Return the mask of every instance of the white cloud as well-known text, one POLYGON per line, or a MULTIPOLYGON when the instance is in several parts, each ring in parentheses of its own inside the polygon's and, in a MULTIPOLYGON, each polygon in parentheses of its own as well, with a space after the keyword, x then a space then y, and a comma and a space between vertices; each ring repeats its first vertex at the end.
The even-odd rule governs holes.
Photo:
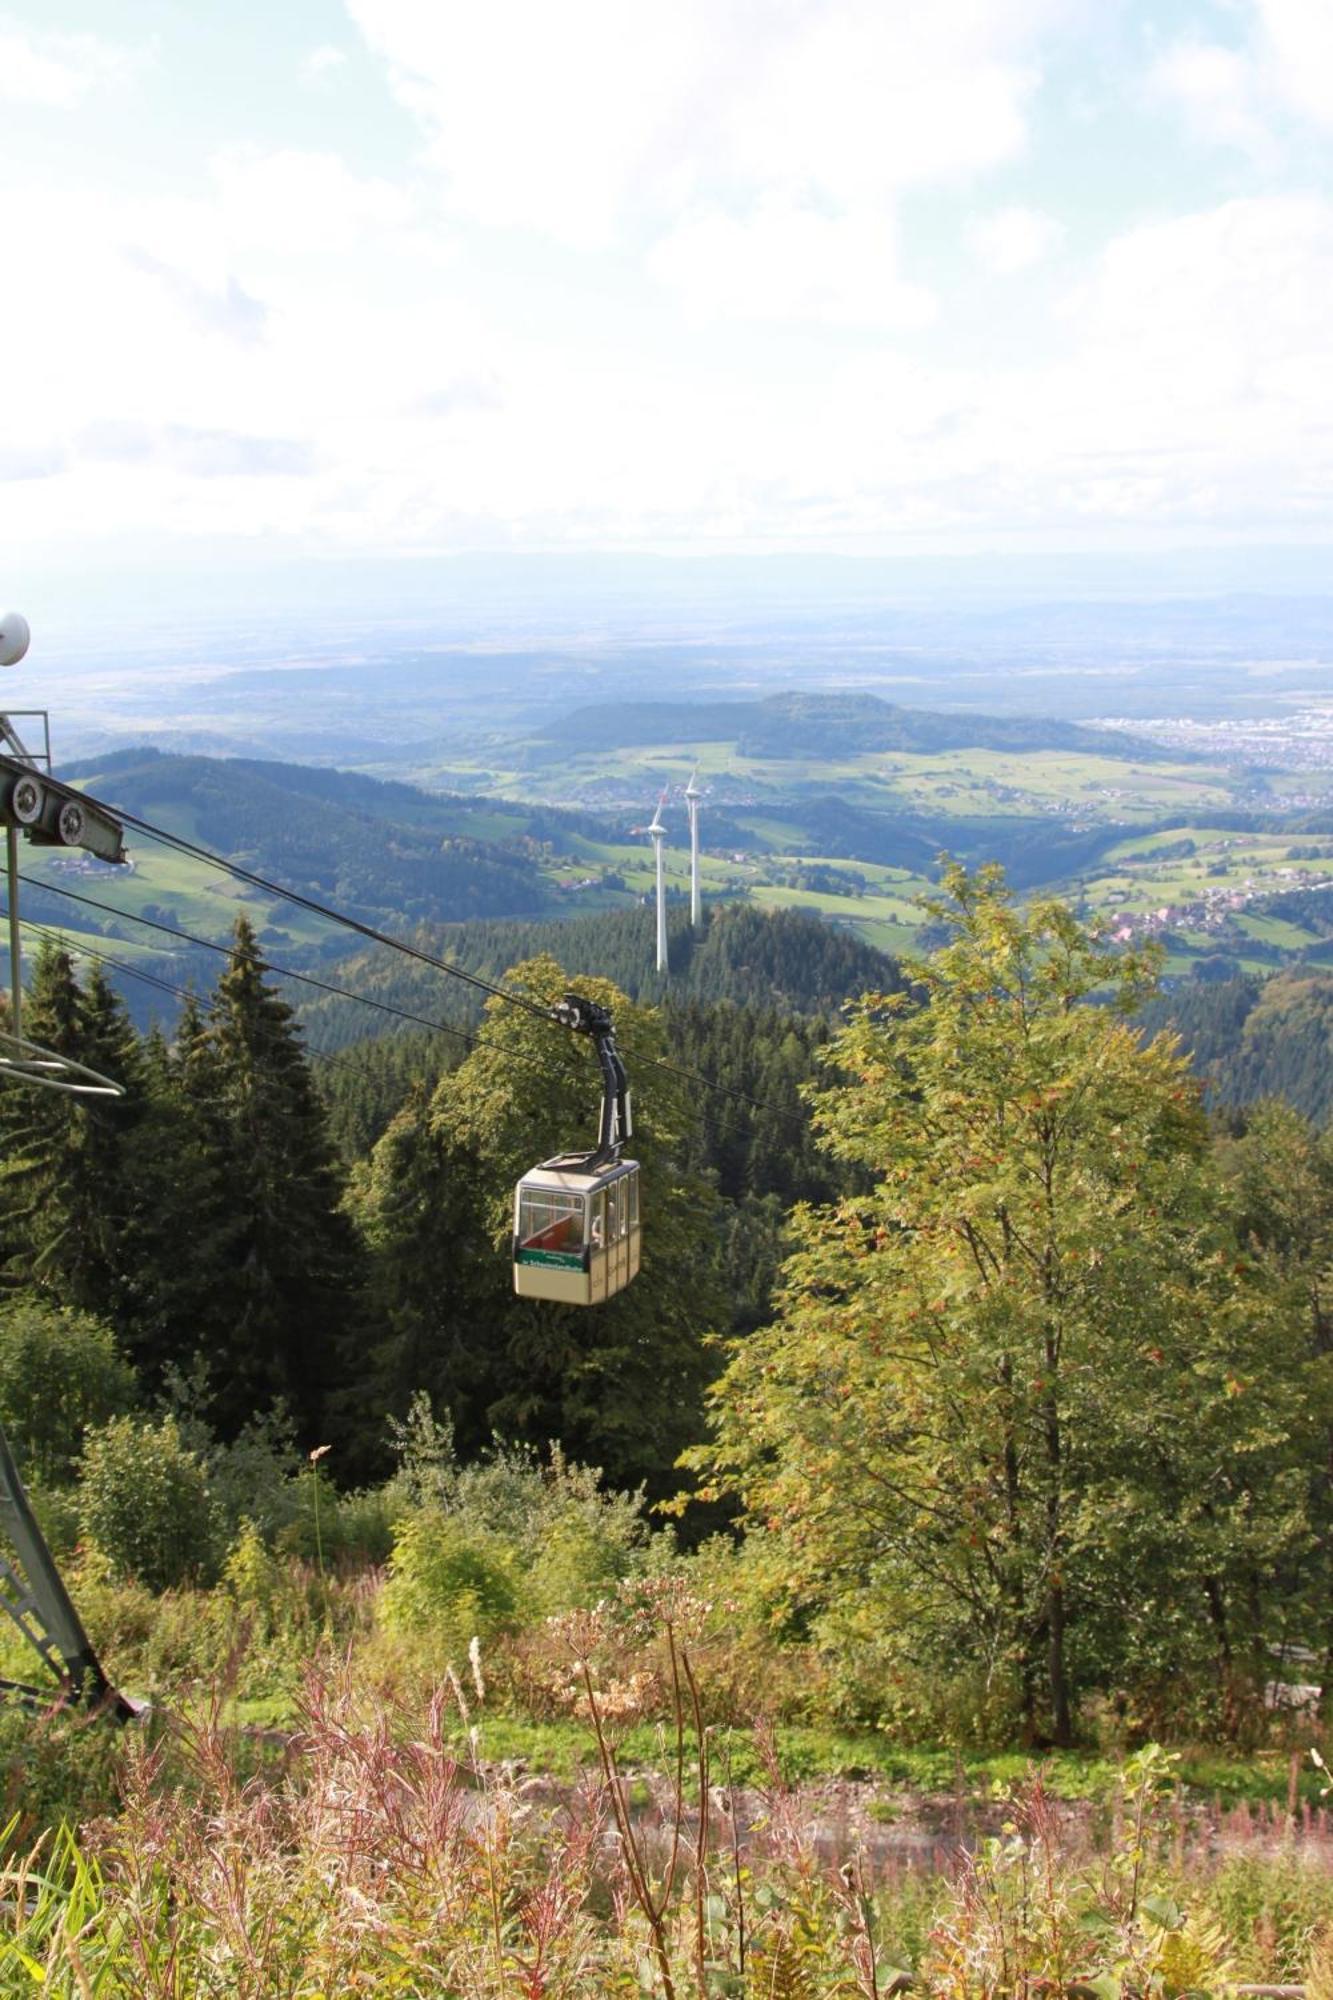
POLYGON ((901 190, 961 178, 1016 157, 1025 144, 1027 104, 1040 76, 1026 49, 1031 13, 1015 6, 975 4, 975 0, 940 0, 930 7, 887 7, 879 0, 860 0, 860 5, 810 5, 800 10, 799 29, 755 49, 758 70, 752 87, 739 89, 722 110, 728 130, 724 154, 730 167, 755 185, 807 190, 848 205, 892 197, 901 190))
POLYGON ((131 244, 123 252, 127 265, 157 281, 193 327, 200 331, 220 333, 231 339, 249 343, 263 338, 266 315, 262 302, 246 291, 234 276, 228 275, 217 289, 148 251, 131 244))
POLYGON ((131 468, 152 464, 201 478, 306 477, 314 468, 314 454, 308 444, 280 437, 247 435, 239 432, 203 430, 180 424, 161 426, 131 422, 90 425, 74 439, 76 450, 85 460, 131 468))
POLYGON ((406 406, 406 414, 432 418, 453 418, 502 409, 505 399, 503 386, 494 373, 459 374, 418 396, 406 406))
POLYGON ((899 273, 895 231, 876 215, 830 216, 770 202, 742 221, 711 208, 686 218, 657 243, 646 262, 650 273, 675 294, 691 317, 800 321, 831 325, 913 329, 928 324, 935 317, 935 300, 925 288, 905 281, 899 273))
POLYGON ((23 103, 64 110, 77 109, 97 88, 123 80, 141 66, 144 54, 117 47, 93 35, 34 31, 9 16, 0 16, 0 101, 23 103))
POLYGON ((792 0, 762 8, 750 0, 594 0, 489 0, 485 7, 450 0, 345 0, 349 13, 386 65, 398 97, 419 119, 455 210, 477 221, 538 229, 579 248, 599 248, 640 215, 667 221, 695 202, 772 197, 850 207, 886 202, 900 190, 970 174, 1016 156, 1025 143, 1027 105, 1039 77, 1032 52, 1036 27, 1069 9, 1071 0, 936 0, 928 7, 885 6, 884 0, 792 0))
POLYGON ((1041 381, 1058 450, 1087 506, 1112 490, 1164 517, 1300 520, 1316 492, 1325 515, 1333 500, 1333 329, 1326 307, 1333 290, 1333 205, 1313 198, 1274 197, 1228 202, 1214 209, 1128 232, 1109 246, 1090 281, 1070 297, 1066 318, 1074 342, 1069 357, 1041 381))
POLYGON ((1257 0, 1262 52, 1275 87, 1295 110, 1323 127, 1333 128, 1333 11, 1328 0, 1257 0))
POLYGON ((413 219, 414 205, 408 191, 383 179, 358 177, 333 153, 287 149, 271 152, 248 148, 225 153, 212 162, 212 175, 219 194, 221 227, 239 244, 280 254, 347 252, 366 234, 405 228, 413 219))
POLYGON ((1278 163, 1281 129, 1293 117, 1333 131, 1333 7, 1328 0, 1252 0, 1248 39, 1233 47, 1188 36, 1163 50, 1148 73, 1149 93, 1177 106, 1194 138, 1207 143, 1238 148, 1265 169, 1278 163))
POLYGON ((347 66, 349 59, 347 51, 335 45, 326 43, 316 47, 308 53, 301 63, 299 74, 301 83, 308 88, 321 88, 326 86, 332 77, 347 66))
POLYGON ((1015 204, 973 219, 967 230, 968 242, 974 256, 984 269, 998 276, 1010 276, 1032 268, 1043 261, 1058 248, 1065 235, 1064 224, 1046 212, 1015 204))
MULTIPOLYGON (((787 196, 699 204, 649 252, 650 271, 689 312, 717 323, 706 340, 682 341, 668 304, 641 314, 635 339, 618 294, 609 313, 543 310, 577 262, 553 257, 516 312, 505 289, 478 283, 482 251, 433 256, 420 196, 355 174, 335 153, 228 152, 190 195, 131 196, 106 189, 0 191, 0 238, 31 279, 29 308, 4 322, 6 372, 25 386, 6 418, 0 529, 8 553, 94 541, 114 528, 170 539, 213 534, 293 538, 309 546, 375 550, 506 543, 598 545, 1039 531, 1056 542, 1072 523, 1154 525, 1179 539, 1238 523, 1328 525, 1333 504, 1333 203, 1289 196, 1230 202, 1114 237, 1030 343, 962 339, 945 296, 924 340, 931 299, 905 281, 884 216, 787 196), (805 328, 798 339, 764 340, 731 323, 759 318, 805 328), (896 337, 820 339, 830 324, 896 337)), ((1049 239, 1049 216, 1002 210, 976 219, 1002 263, 1049 239)))
POLYGON ((1179 108, 1193 137, 1204 143, 1236 146, 1262 163, 1272 157, 1273 143, 1266 120, 1261 113, 1258 67, 1248 53, 1219 45, 1190 40, 1175 44, 1160 55, 1148 76, 1150 94, 1179 108))

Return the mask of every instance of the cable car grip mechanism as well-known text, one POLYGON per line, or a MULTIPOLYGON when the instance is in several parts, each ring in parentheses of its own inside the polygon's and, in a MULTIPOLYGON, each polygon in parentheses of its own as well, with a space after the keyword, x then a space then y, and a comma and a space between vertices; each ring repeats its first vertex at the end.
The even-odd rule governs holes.
POLYGON ((583 996, 569 992, 552 1010, 552 1018, 572 1031, 592 1038, 602 1074, 603 1090, 597 1147, 585 1157, 584 1166, 590 1170, 618 1160, 624 1144, 633 1133, 628 1075, 616 1045, 612 1015, 607 1008, 583 996))

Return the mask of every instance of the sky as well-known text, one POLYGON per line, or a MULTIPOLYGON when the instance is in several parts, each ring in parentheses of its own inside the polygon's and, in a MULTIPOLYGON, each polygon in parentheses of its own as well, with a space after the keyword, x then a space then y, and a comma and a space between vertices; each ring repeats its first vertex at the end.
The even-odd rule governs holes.
POLYGON ((1321 546, 1333 521, 1333 0, 529 0, 35 0, 0 12, 3 417, 0 468, 5 588, 19 598, 24 574, 219 554, 241 576, 278 552, 337 563, 482 550, 880 553, 1321 546))

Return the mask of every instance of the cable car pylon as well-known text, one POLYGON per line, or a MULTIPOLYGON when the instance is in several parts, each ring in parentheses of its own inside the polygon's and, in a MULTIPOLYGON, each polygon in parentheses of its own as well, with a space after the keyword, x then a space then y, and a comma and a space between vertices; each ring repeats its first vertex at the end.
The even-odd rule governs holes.
MULTIPOLYGON (((0 1034, 0 1078, 56 1090, 80 1098, 122 1097, 122 1086, 62 1053, 41 1047, 24 1037, 18 854, 19 829, 36 845, 79 846, 112 862, 125 860, 121 826, 114 816, 50 775, 49 730, 45 711, 31 711, 41 722, 46 747, 42 759, 29 752, 8 713, 0 716, 0 817, 5 833, 10 969, 10 1020, 0 1034)), ((140 1712, 112 1686, 90 1642, 23 1486, 8 1440, 0 1425, 0 1521, 18 1564, 0 1552, 0 1608, 54 1679, 54 1687, 0 1677, 0 1696, 39 1709, 61 1700, 98 1708, 124 1722, 140 1712)), ((26 620, 16 613, 0 614, 0 666, 16 665, 27 652, 30 636, 26 620)))
POLYGON ((141 1711, 114 1688, 101 1665, 68 1592, 25 1492, 6 1435, 0 1426, 0 1520, 17 1555, 20 1568, 0 1553, 0 1607, 55 1680, 53 1687, 0 1677, 0 1697, 31 1708, 46 1709, 59 1700, 102 1710, 118 1721, 134 1721, 141 1711))
MULTIPOLYGON (((49 716, 43 709, 0 714, 0 822, 5 830, 10 976, 10 1016, 7 1028, 0 1031, 0 1079, 36 1085, 84 1098, 120 1097, 122 1086, 72 1058, 24 1038, 18 847, 19 830, 34 845, 79 847, 109 862, 125 862, 122 825, 111 812, 51 775, 49 716), (15 713, 40 724, 44 747, 40 754, 29 751, 15 725, 15 713)), ((26 655, 31 638, 27 622, 19 613, 0 613, 0 667, 15 665, 26 655)))

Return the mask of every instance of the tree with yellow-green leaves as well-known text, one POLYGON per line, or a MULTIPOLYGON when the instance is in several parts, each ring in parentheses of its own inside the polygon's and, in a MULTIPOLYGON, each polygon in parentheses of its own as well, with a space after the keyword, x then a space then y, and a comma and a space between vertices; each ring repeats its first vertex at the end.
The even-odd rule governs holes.
POLYGON ((1295 1436, 1305 1382, 1299 1341, 1262 1268, 1238 1253, 1217 1188, 1197 1092, 1172 1041, 1141 1042, 1128 1019, 1155 977, 1151 959, 1117 951, 1056 901, 1016 908, 998 870, 948 868, 931 914, 948 939, 928 960, 906 967, 907 993, 863 998, 827 1053, 840 1081, 814 1097, 824 1145, 866 1176, 867 1192, 798 1213, 776 1321, 738 1345, 712 1394, 713 1442, 688 1457, 714 1491, 738 1494, 757 1550, 768 1553, 789 1614, 820 1633, 862 1703, 923 1709, 951 1685, 999 1729, 1016 1723, 1028 1740, 1070 1741, 1079 1694, 1192 1670, 1236 1685, 1264 1674, 1266 1631, 1262 1579, 1305 1534, 1295 1436))

